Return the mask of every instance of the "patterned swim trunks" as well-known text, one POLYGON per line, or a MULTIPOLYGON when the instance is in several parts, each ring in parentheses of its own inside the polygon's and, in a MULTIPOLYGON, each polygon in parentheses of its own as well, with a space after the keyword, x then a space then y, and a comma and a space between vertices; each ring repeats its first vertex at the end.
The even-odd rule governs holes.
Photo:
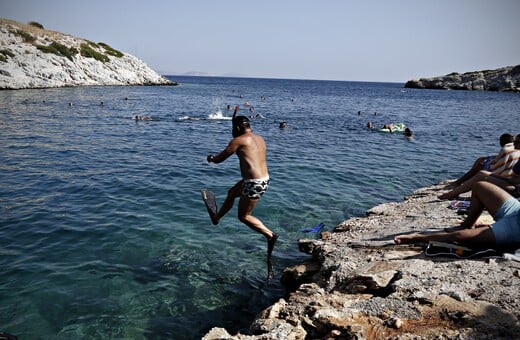
POLYGON ((262 179, 251 179, 243 180, 243 184, 242 195, 255 199, 259 198, 265 193, 269 186, 269 181, 270 183, 269 177, 262 179))

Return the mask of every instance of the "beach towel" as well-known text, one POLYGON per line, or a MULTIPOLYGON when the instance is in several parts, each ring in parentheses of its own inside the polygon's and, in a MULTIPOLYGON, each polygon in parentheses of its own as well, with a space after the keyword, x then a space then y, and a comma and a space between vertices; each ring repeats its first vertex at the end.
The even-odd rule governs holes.
POLYGON ((504 253, 504 258, 508 260, 512 260, 515 261, 520 262, 520 249, 515 249, 517 250, 513 253, 504 253))
POLYGON ((456 209, 460 211, 461 210, 467 210, 470 206, 470 201, 468 200, 455 200, 450 203, 448 207, 450 209, 456 209))

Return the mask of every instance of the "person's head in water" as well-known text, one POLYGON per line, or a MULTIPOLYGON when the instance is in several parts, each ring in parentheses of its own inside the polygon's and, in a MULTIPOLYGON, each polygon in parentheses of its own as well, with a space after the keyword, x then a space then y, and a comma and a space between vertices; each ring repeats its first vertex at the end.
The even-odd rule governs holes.
POLYGON ((250 123, 248 118, 244 116, 235 116, 232 121, 233 125, 232 129, 232 133, 233 137, 237 137, 245 133, 246 129, 250 129, 251 128, 250 123))

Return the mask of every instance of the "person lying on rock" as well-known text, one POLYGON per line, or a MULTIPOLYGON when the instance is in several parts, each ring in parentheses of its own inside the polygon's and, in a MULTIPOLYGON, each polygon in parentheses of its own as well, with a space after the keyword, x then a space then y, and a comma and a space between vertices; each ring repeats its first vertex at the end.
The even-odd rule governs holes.
POLYGON ((425 242, 433 241, 446 242, 454 242, 471 247, 471 246, 486 247, 520 247, 520 202, 503 189, 489 182, 484 181, 480 181, 474 184, 468 216, 459 229, 452 231, 447 231, 428 233, 416 233, 398 236, 394 238, 395 243, 399 244, 425 242), (494 218, 495 222, 490 225, 474 225, 480 215, 485 208, 494 218))
POLYGON ((520 184, 520 170, 516 171, 514 170, 520 159, 520 134, 515 137, 513 142, 514 148, 503 155, 496 165, 498 167, 493 170, 488 171, 482 170, 478 171, 475 175, 461 185, 450 191, 439 196, 439 199, 456 199, 460 194, 471 191, 474 184, 480 181, 488 181, 502 188, 511 193, 515 190, 515 185, 520 184), (498 172, 499 168, 503 171, 498 172))

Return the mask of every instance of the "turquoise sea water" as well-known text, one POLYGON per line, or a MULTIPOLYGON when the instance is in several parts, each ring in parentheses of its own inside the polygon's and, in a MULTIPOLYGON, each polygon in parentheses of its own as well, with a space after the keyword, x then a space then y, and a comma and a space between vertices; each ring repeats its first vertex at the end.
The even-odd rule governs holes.
POLYGON ((520 95, 507 93, 440 91, 403 89, 402 84, 230 78, 171 77, 182 84, 177 87, 93 87, 35 90, 0 91, 0 329, 26 339, 105 339, 116 338, 141 339, 199 338, 212 326, 222 326, 233 332, 244 331, 256 313, 286 294, 278 279, 283 269, 307 258, 297 250, 297 240, 306 236, 300 230, 323 222, 328 230, 347 218, 364 215, 366 209, 383 202, 398 201, 414 189, 463 174, 477 157, 498 151, 498 138, 503 132, 520 133, 520 95), (205 163, 206 154, 218 152, 230 141, 230 115, 225 106, 248 102, 255 107, 252 113, 243 108, 241 114, 260 114, 265 118, 252 119, 253 130, 266 137, 271 186, 254 213, 281 236, 273 255, 277 277, 272 283, 266 283, 265 239, 238 222, 235 208, 216 227, 211 224, 200 198, 200 188, 211 188, 221 202, 229 186, 239 179, 238 162, 234 157, 219 165, 205 163), (402 120, 415 132, 415 141, 409 142, 401 135, 366 131, 365 126, 370 119, 377 126, 402 120), (153 116, 157 121, 134 121, 134 115, 153 116), (288 122, 286 130, 278 127, 281 120, 288 122))

